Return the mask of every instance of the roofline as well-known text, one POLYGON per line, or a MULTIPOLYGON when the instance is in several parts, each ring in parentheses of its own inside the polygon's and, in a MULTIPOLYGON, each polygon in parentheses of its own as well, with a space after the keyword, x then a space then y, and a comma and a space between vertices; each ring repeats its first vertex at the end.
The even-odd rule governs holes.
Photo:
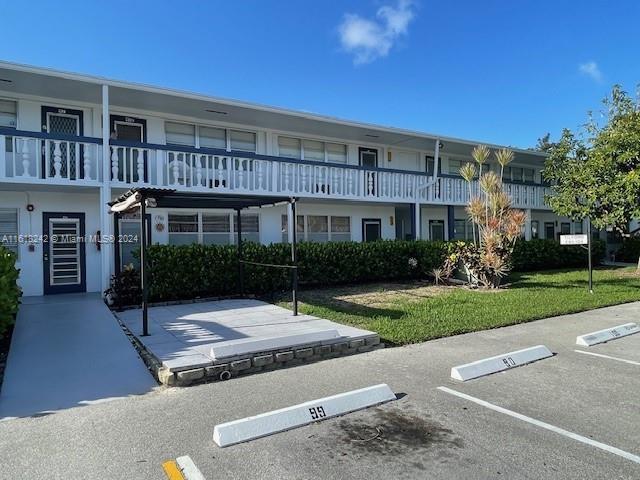
MULTIPOLYGON (((198 101, 213 102, 237 107, 260 110, 267 112, 293 116, 304 119, 327 122, 351 127, 368 129, 427 139, 454 142, 471 146, 483 144, 491 148, 504 148, 506 145, 501 145, 434 134, 406 129, 339 118, 326 115, 316 114, 262 104, 223 98, 181 90, 133 82, 127 82, 99 76, 63 71, 45 67, 38 67, 30 65, 4 61, 0 61, 0 68, 4 68, 29 73, 54 76, 82 82, 143 91, 150 93, 186 98, 198 101)), ((517 153, 547 157, 546 153, 538 151, 512 147, 507 147, 517 153)))

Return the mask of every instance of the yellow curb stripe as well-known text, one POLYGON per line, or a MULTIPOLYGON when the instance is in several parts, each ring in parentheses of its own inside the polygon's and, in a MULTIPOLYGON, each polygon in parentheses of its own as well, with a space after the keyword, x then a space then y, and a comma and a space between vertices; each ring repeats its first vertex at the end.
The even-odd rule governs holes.
POLYGON ((177 464, 174 460, 170 460, 163 463, 162 467, 168 479, 169 480, 185 480, 185 479, 180 470, 177 464))

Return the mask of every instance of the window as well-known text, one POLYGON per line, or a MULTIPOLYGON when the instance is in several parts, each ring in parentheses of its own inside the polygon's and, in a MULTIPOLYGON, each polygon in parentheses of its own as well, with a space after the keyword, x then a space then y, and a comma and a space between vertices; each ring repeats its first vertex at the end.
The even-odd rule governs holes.
POLYGON ((331 241, 351 241, 351 226, 350 217, 346 216, 331 216, 331 241))
POLYGON ((327 157, 327 162, 338 163, 347 163, 347 146, 343 144, 326 143, 327 157))
POLYGON ((307 224, 308 228, 307 235, 307 240, 313 242, 325 242, 329 240, 328 229, 328 216, 316 216, 308 215, 307 218, 307 224))
POLYGON ((230 214, 206 214, 202 213, 202 233, 203 231, 202 243, 208 245, 214 244, 219 245, 230 244, 230 214))
POLYGON ((18 245, 17 241, 18 231, 18 209, 0 209, 0 244, 17 255, 18 255, 18 245))
POLYGON ((239 131, 235 130, 230 130, 229 134, 230 136, 230 149, 233 150, 249 151, 254 152, 256 151, 256 134, 252 132, 239 131))
POLYGON ((583 228, 583 223, 580 221, 575 221, 574 223, 573 221, 574 229, 574 233, 577 234, 582 234, 584 233, 583 228))
MULTIPOLYGON (((241 214, 242 240, 245 241, 249 241, 259 243, 259 218, 258 214, 241 214)), ((237 233, 237 215, 233 216, 234 229, 234 233, 237 233)), ((236 241, 236 235, 234 235, 233 240, 234 244, 236 241)))
POLYGON ((465 219, 454 219, 454 240, 465 240, 469 239, 469 240, 473 239, 473 229, 471 223, 465 219))
POLYGON ((17 105, 15 101, 8 100, 4 100, 0 99, 0 126, 5 127, 16 128, 17 124, 17 105))
POLYGON ((429 220, 429 239, 432 241, 444 241, 445 237, 444 220, 429 220))
POLYGON ((523 169, 524 173, 524 181, 526 182, 533 183, 535 180, 535 172, 533 168, 525 168, 523 169))
POLYGON ((194 243, 198 243, 199 238, 198 229, 198 214, 168 214, 169 232, 169 244, 174 245, 186 245, 194 243))
POLYGON ((278 139, 278 147, 280 156, 289 158, 300 159, 301 157, 301 141, 298 139, 288 137, 284 137, 280 136, 278 139))
POLYGON ((460 176, 460 169, 465 161, 457 159, 451 159, 450 157, 448 164, 448 172, 451 176, 452 175, 460 176))
MULTIPOLYGON (((433 177, 435 165, 435 160, 434 156, 428 155, 425 158, 426 174, 433 177)), ((441 164, 439 161, 438 170, 438 174, 442 173, 441 172, 441 164)))
POLYGON ((569 222, 561 222, 560 229, 560 233, 564 235, 566 234, 570 234, 571 232, 571 226, 569 222))
POLYGON ((195 146, 195 125, 186 124, 170 122, 165 122, 165 127, 166 143, 169 145, 174 145, 195 146))
POLYGON ((538 239, 539 237, 539 221, 535 220, 531 220, 531 238, 534 239, 538 239))
POLYGON ((301 139, 283 136, 278 136, 278 148, 279 156, 291 158, 322 162, 347 163, 347 148, 346 144, 329 143, 315 140, 301 139))
MULTIPOLYGON (((319 242, 336 241, 351 241, 351 218, 347 216, 329 216, 307 215, 309 216, 298 215, 296 221, 297 241, 319 242)), ((288 216, 283 214, 281 218, 282 237, 283 244, 288 242, 288 216)))
MULTIPOLYGON (((17 124, 17 104, 15 101, 5 100, 0 99, 0 127, 16 128, 17 124)), ((13 152, 12 138, 7 137, 5 140, 5 152, 13 152)))
POLYGON ((303 143, 304 153, 304 157, 306 160, 319 161, 325 161, 325 147, 323 142, 312 140, 304 140, 303 143))
POLYGON ((521 183, 523 180, 523 168, 519 167, 511 167, 511 181, 521 183))
POLYGON ((545 239, 554 239, 555 237, 555 226, 554 222, 544 222, 545 239))
POLYGON ((201 126, 198 128, 199 138, 199 146, 205 148, 209 148, 226 149, 226 130, 222 128, 218 128, 201 126))

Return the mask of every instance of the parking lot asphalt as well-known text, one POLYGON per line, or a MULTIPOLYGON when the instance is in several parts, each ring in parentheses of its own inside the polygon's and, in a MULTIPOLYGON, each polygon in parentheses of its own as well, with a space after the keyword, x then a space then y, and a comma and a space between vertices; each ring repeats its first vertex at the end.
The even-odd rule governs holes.
POLYGON ((0 478, 61 479, 125 478, 162 479, 162 461, 188 454, 207 479, 341 479, 345 478, 546 479, 640 479, 640 348, 640 333, 589 348, 575 345, 576 336, 640 319, 640 302, 498 329, 457 336, 399 348, 393 348, 184 389, 168 389, 118 401, 76 408, 37 418, 26 418, 0 423, 0 478), (227 448, 218 448, 211 439, 216 424, 379 383, 387 383, 400 398, 394 402, 227 448), (547 345, 555 355, 531 364, 462 383, 449 378, 453 366, 539 344, 547 345), (577 349, 608 357, 576 353, 577 349), (507 409, 512 415, 489 407, 507 409))

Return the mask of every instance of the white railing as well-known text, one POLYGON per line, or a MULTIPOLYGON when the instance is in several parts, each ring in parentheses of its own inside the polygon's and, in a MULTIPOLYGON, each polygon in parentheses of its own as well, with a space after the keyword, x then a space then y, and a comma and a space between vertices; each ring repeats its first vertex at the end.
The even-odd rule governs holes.
MULTIPOLYGON (((469 199, 469 186, 461 177, 432 177, 408 171, 384 169, 366 169, 358 166, 302 161, 251 154, 239 155, 216 150, 176 148, 146 144, 127 145, 123 143, 110 145, 109 174, 114 185, 124 187, 139 185, 169 187, 184 191, 209 191, 340 199, 452 205, 465 205, 469 199)), ((102 147, 100 140, 83 137, 72 139, 36 133, 31 136, 24 132, 8 135, 0 135, 0 181, 49 182, 96 185, 103 181, 102 167, 102 147)), ((545 186, 525 184, 505 184, 505 189, 512 199, 515 207, 546 209, 544 202, 545 186)), ((472 185, 472 195, 478 195, 478 185, 476 181, 472 185)))
POLYGON ((102 181, 101 164, 102 146, 94 142, 69 140, 12 135, 0 135, 0 180, 8 179, 32 182, 47 181, 53 181, 63 183, 96 183, 102 181))
MULTIPOLYGON (((438 177, 435 181, 426 175, 396 170, 370 170, 352 166, 306 162, 249 154, 245 157, 228 154, 199 153, 176 149, 121 146, 111 145, 111 166, 113 183, 127 185, 144 185, 170 187, 178 190, 247 193, 271 195, 292 195, 304 197, 429 203, 463 205, 469 201, 469 185, 460 177, 438 177)), ((539 185, 515 184, 506 184, 505 188, 512 198, 515 206, 521 208, 547 208, 544 204, 544 187, 539 185)), ((480 189, 475 181, 472 185, 472 195, 477 196, 480 189)))

